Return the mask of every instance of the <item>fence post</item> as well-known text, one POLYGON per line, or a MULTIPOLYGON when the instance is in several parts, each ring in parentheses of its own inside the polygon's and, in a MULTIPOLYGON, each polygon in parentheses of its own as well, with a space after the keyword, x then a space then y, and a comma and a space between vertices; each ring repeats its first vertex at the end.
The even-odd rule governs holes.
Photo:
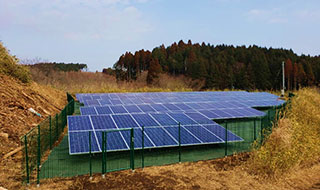
POLYGON ((142 126, 142 168, 144 168, 144 126, 142 126))
POLYGON ((107 168, 107 157, 108 143, 108 133, 106 130, 105 134, 104 138, 105 136, 105 143, 106 143, 104 147, 105 148, 104 155, 105 164, 104 165, 104 171, 107 172, 108 171, 107 168))
POLYGON ((69 106, 66 106, 64 113, 64 122, 63 129, 64 129, 67 123, 67 107, 69 106))
POLYGON ((72 112, 71 115, 73 115, 74 111, 75 102, 73 98, 72 101, 72 102, 71 106, 72 104, 71 108, 72 112))
POLYGON ((27 183, 28 186, 29 184, 29 178, 30 180, 29 175, 30 175, 29 172, 29 162, 28 164, 29 160, 28 155, 27 140, 27 136, 25 134, 24 138, 25 144, 25 149, 26 163, 26 171, 27 177, 26 175, 27 179, 26 177, 27 183))
POLYGON ((105 162, 104 158, 105 154, 104 155, 105 149, 105 131, 102 131, 102 176, 104 179, 105 175, 105 165, 104 167, 105 162))
POLYGON ((254 118, 254 142, 256 139, 256 118, 254 118))
POLYGON ((229 155, 228 154, 228 123, 225 119, 225 156, 229 155))
POLYGON ((131 168, 134 173, 134 168, 135 170, 134 165, 134 130, 132 127, 130 131, 131 133, 130 143, 131 155, 131 163, 130 161, 131 165, 131 168))
POLYGON ((89 131, 89 156, 90 154, 89 159, 89 166, 90 180, 92 179, 92 160, 91 145, 91 131, 89 131))
POLYGON ((37 159, 37 185, 39 188, 40 184, 40 169, 41 153, 41 144, 40 139, 41 141, 40 136, 40 125, 38 125, 38 144, 37 159))
POLYGON ((270 109, 268 109, 268 129, 270 126, 271 122, 270 113, 270 109))
POLYGON ((69 110, 70 102, 68 102, 66 106, 66 116, 69 115, 69 110))
POLYGON ((50 114, 49 117, 49 133, 50 147, 50 151, 52 148, 52 119, 50 114))
MULTIPOLYGON (((261 140, 260 144, 262 145, 263 139, 263 132, 264 122, 261 120, 266 120, 261 118, 260 119, 260 124, 261 128, 260 126, 261 130, 260 132, 261 140)), ((266 118, 266 116, 263 117, 266 118)))
POLYGON ((179 140, 178 144, 179 148, 178 146, 179 150, 179 163, 181 163, 181 125, 179 121, 178 128, 178 142, 179 140))
POLYGON ((56 132, 56 141, 57 141, 59 136, 58 133, 58 129, 59 125, 58 120, 58 115, 57 113, 55 117, 56 123, 56 130, 55 128, 56 132))

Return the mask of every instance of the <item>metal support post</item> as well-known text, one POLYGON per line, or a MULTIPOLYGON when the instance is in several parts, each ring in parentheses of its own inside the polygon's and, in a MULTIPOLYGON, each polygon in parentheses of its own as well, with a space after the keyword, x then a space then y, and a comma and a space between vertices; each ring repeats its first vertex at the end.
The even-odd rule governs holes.
POLYGON ((142 126, 142 168, 144 168, 144 126, 142 126))
POLYGON ((179 153, 179 163, 181 163, 181 125, 179 121, 178 128, 178 139, 179 153))
POLYGON ((229 155, 228 154, 228 123, 229 122, 225 121, 225 156, 229 155))

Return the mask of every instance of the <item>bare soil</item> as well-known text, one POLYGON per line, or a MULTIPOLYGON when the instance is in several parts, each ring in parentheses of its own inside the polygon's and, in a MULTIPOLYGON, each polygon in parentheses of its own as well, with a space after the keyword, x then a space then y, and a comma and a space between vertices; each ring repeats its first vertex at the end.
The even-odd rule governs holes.
POLYGON ((44 86, 36 84, 38 83, 24 84, 13 78, 4 75, 0 75, 0 159, 0 187, 5 187, 11 189, 17 189, 21 187, 21 173, 20 169, 21 165, 21 151, 5 159, 3 157, 12 151, 20 147, 20 137, 38 124, 49 115, 53 115, 61 110, 66 103, 66 93, 44 86), (37 116, 29 111, 27 109, 32 108, 43 116, 41 117, 37 116))

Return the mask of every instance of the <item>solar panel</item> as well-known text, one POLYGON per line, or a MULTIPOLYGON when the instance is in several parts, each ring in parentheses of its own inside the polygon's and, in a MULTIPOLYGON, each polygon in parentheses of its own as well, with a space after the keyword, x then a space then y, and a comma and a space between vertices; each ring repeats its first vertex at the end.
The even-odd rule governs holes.
POLYGON ((150 115, 159 123, 161 123, 159 124, 163 126, 170 125, 177 125, 177 122, 171 118, 171 117, 164 113, 152 113, 150 115))
POLYGON ((95 107, 80 107, 80 111, 81 115, 97 115, 97 113, 95 107))
POLYGON ((257 109, 249 108, 242 108, 244 109, 248 112, 253 113, 251 114, 255 114, 253 116, 257 117, 261 116, 265 116, 267 114, 261 111, 255 110, 257 109))
POLYGON ((150 104, 148 103, 155 103, 151 100, 153 99, 147 98, 141 98, 142 102, 150 104))
POLYGON ((112 119, 110 115, 99 115, 95 116, 91 116, 92 124, 93 124, 93 128, 96 130, 102 130, 113 129, 117 129, 117 128, 112 119))
POLYGON ((151 126, 159 126, 159 125, 150 115, 146 114, 132 114, 132 117, 137 121, 140 126, 146 126, 144 127, 151 126))
POLYGON ((126 105, 124 106, 126 110, 130 113, 138 113, 143 111, 141 110, 140 110, 138 106, 134 105, 126 105))
POLYGON ((71 131, 78 131, 89 130, 93 130, 89 116, 69 116, 67 117, 68 123, 68 130, 71 131))
POLYGON ((196 122, 184 114, 182 113, 168 113, 175 121, 180 122, 180 124, 184 125, 193 124, 197 124, 196 122))
POLYGON ((102 100, 98 100, 101 106, 112 105, 112 104, 109 99, 100 99, 102 100))
MULTIPOLYGON (((200 140, 191 133, 184 128, 182 127, 181 126, 180 131, 181 144, 184 145, 200 144, 201 142, 200 140)), ((179 127, 171 126, 173 127, 165 127, 164 129, 170 133, 172 137, 173 136, 178 142, 179 136, 179 127)))
POLYGON ((102 107, 98 106, 100 107, 95 107, 96 110, 99 115, 104 114, 112 114, 113 113, 110 108, 111 107, 105 106, 100 106, 102 107))
POLYGON ((135 123, 135 122, 130 115, 112 115, 112 117, 114 120, 118 128, 134 128, 139 126, 135 123))
POLYGON ((232 109, 225 109, 222 111, 229 115, 233 118, 240 118, 245 116, 245 114, 243 113, 237 112, 236 110, 232 109))
POLYGON ((185 114, 195 121, 200 124, 215 124, 215 122, 211 120, 199 113, 194 113, 189 112, 185 113, 185 114))
MULTIPOLYGON (((135 128, 134 131, 134 147, 137 148, 142 148, 142 130, 139 128, 135 128)), ((121 133, 128 145, 130 144, 130 133, 132 132, 128 131, 121 131, 121 133)), ((144 140, 144 147, 146 148, 150 148, 154 147, 154 146, 148 137, 148 136, 145 135, 144 140)))
POLYGON ((152 108, 157 111, 160 112, 165 112, 169 110, 161 104, 151 104, 152 108))
POLYGON ((155 110, 149 105, 138 105, 139 108, 144 112, 155 112, 155 110))
POLYGON ((192 108, 197 110, 198 109, 206 109, 204 108, 197 103, 187 103, 185 104, 192 108))
POLYGON ((85 100, 84 103, 85 106, 100 106, 100 105, 99 101, 95 99, 96 100, 85 100))
MULTIPOLYGON (((89 131, 81 132, 74 132, 70 131, 69 134, 68 139, 69 137, 69 153, 72 154, 89 153, 90 148, 89 143, 89 131)), ((91 135, 91 152, 99 152, 101 151, 99 147, 95 137, 94 132, 92 132, 91 135)))
MULTIPOLYGON (((218 137, 224 141, 226 141, 226 132, 225 128, 221 126, 216 124, 217 125, 204 125, 203 127, 207 130, 211 132, 211 133, 216 135, 218 137)), ((228 130, 227 133, 227 141, 230 142, 241 141, 244 140, 240 137, 236 135, 228 130)))
POLYGON ((205 143, 222 143, 223 141, 222 139, 213 134, 208 132, 204 127, 200 126, 184 126, 185 129, 189 131, 198 139, 202 142, 205 143))
POLYGON ((123 103, 118 99, 112 99, 109 101, 113 104, 111 105, 120 105, 123 103))
MULTIPOLYGON (((114 132, 110 132, 106 133, 107 146, 106 149, 107 151, 124 150, 128 150, 129 148, 129 146, 125 141, 121 135, 121 132, 119 131, 112 131, 114 132)), ((96 131, 97 136, 100 147, 102 147, 102 131, 96 131)))
POLYGON ((163 107, 164 105, 167 109, 173 111, 180 110, 182 110, 173 104, 163 104, 163 107))
POLYGON ((155 145, 159 147, 164 146, 173 146, 178 144, 178 143, 174 138, 169 135, 169 133, 162 128, 161 127, 159 128, 145 128, 145 132, 147 136, 148 135, 155 145))
POLYGON ((175 106, 182 110, 186 111, 193 110, 192 108, 183 103, 178 103, 180 104, 174 104, 175 106))
POLYGON ((208 110, 211 112, 219 116, 218 118, 212 118, 215 119, 228 118, 232 118, 232 115, 230 115, 224 111, 222 110, 208 110))
POLYGON ((119 106, 110 106, 110 110, 111 109, 113 113, 117 114, 122 113, 128 113, 122 105, 117 105, 119 106))
POLYGON ((222 118, 220 116, 213 112, 208 110, 200 110, 198 111, 207 117, 213 119, 217 119, 222 118))
POLYGON ((127 105, 134 104, 133 101, 132 101, 128 98, 124 98, 120 100, 124 103, 123 104, 127 105))
POLYGON ((119 98, 117 94, 115 93, 111 93, 109 94, 110 98, 115 99, 119 98))

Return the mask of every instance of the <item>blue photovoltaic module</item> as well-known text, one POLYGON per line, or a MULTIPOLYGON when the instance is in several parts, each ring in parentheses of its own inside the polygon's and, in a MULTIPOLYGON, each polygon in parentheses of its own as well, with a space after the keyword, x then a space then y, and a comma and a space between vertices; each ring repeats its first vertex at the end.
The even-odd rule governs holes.
POLYGON ((173 146, 177 146, 179 141, 179 122, 180 124, 180 133, 181 145, 186 146, 201 144, 211 144, 218 143, 243 141, 243 139, 234 133, 217 124, 212 120, 243 118, 253 118, 265 116, 265 113, 253 108, 278 106, 286 103, 274 94, 262 92, 229 91, 213 92, 168 92, 146 93, 112 93, 90 94, 76 94, 77 99, 86 106, 80 108, 81 116, 68 116, 69 150, 70 154, 84 154, 89 152, 89 133, 91 133, 90 138, 92 142, 91 152, 101 152, 102 142, 102 131, 107 131, 107 151, 129 150, 130 144, 130 132, 129 128, 134 128, 134 144, 135 148, 142 148, 142 126, 144 129, 144 147, 151 148, 173 146), (125 129, 120 132, 119 129, 125 129))

